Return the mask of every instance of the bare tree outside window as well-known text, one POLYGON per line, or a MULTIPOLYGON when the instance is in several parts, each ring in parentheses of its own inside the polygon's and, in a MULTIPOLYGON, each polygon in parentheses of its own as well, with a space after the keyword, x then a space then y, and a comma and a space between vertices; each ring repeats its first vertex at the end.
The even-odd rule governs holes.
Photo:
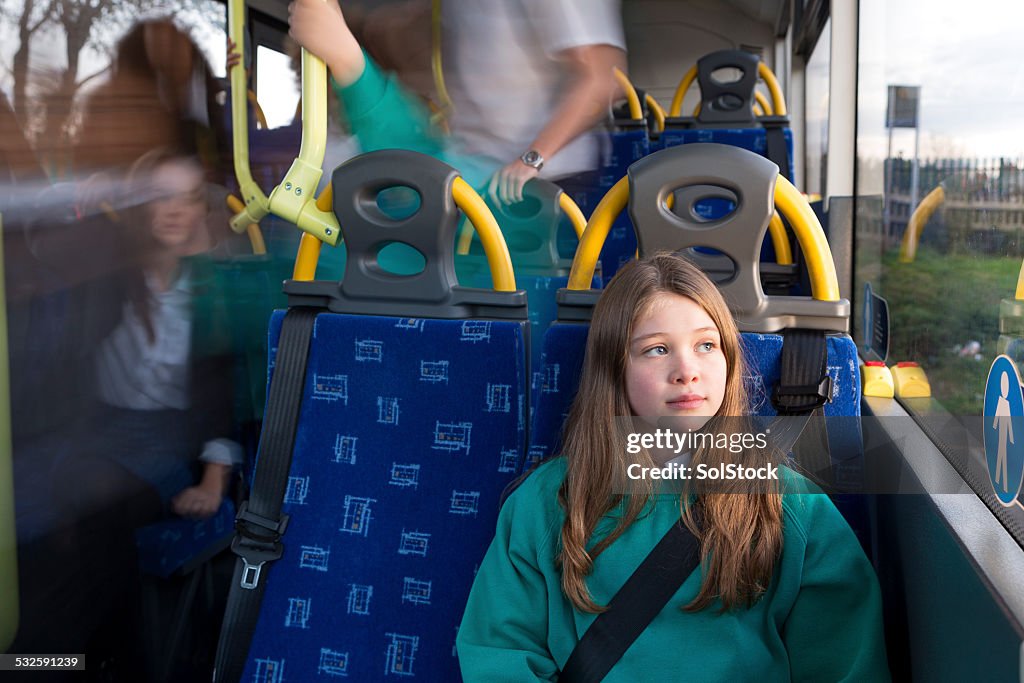
POLYGON ((200 44, 213 64, 223 64, 225 6, 210 0, 0 0, 0 87, 9 90, 14 111, 37 155, 52 175, 61 176, 70 170, 70 151, 79 133, 83 96, 93 86, 105 80, 117 41, 139 20, 170 16, 200 44))

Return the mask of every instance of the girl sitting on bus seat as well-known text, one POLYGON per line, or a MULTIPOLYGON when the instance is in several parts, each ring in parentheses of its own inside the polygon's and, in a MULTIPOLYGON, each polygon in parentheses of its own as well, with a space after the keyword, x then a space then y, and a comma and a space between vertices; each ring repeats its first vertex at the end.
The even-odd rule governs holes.
POLYGON ((178 515, 197 519, 212 516, 219 508, 233 467, 241 458, 240 447, 230 439, 232 398, 228 334, 211 262, 203 256, 214 246, 208 221, 211 215, 202 167, 195 158, 157 149, 142 156, 132 167, 128 181, 130 195, 140 200, 137 210, 125 212, 121 224, 124 261, 114 278, 122 303, 114 308, 111 330, 99 344, 95 354, 97 408, 74 452, 60 462, 59 498, 70 506, 78 518, 131 503, 120 523, 140 527, 167 506, 178 515), (197 485, 193 465, 198 452, 204 469, 197 485))
MULTIPOLYGON (((673 523, 683 523, 699 542, 700 563, 610 671, 604 681, 669 680, 706 681, 744 680, 847 681, 888 680, 878 581, 856 538, 829 499, 792 470, 777 466, 778 478, 748 481, 742 487, 667 494, 650 480, 627 477, 629 458, 659 468, 674 454, 650 449, 628 456, 628 436, 616 417, 716 432, 727 416, 742 416, 747 412, 740 335, 720 292, 696 267, 676 255, 660 254, 627 264, 612 280, 594 310, 579 389, 564 427, 564 454, 538 466, 507 499, 500 514, 495 537, 479 568, 456 640, 460 664, 466 682, 555 680, 586 631, 673 523)), ((689 466, 733 462, 754 467, 780 462, 769 448, 752 448, 735 455, 723 449, 698 448, 690 455, 689 466)))

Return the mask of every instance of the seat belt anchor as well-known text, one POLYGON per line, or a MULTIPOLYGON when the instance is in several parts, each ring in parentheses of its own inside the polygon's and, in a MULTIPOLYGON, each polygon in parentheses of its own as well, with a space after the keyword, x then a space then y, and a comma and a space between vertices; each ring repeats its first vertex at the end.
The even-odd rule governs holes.
POLYGON ((236 533, 231 544, 231 550, 244 562, 239 585, 244 589, 252 590, 258 587, 263 567, 268 562, 276 561, 282 556, 284 547, 280 540, 286 530, 289 519, 288 515, 281 515, 281 519, 277 522, 248 511, 248 500, 241 504, 236 516, 235 525, 236 533))
POLYGON ((243 570, 240 583, 241 588, 251 590, 257 587, 259 581, 261 570, 266 561, 261 561, 254 565, 250 563, 248 559, 243 556, 241 558, 243 562, 243 570))

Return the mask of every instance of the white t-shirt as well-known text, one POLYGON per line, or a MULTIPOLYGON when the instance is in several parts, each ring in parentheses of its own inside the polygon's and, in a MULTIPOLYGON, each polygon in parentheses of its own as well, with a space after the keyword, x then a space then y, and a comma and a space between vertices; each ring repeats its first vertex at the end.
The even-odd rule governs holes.
MULTIPOLYGON (((573 47, 606 44, 625 49, 619 0, 446 0, 443 4, 443 59, 445 79, 454 107, 451 125, 454 143, 459 154, 481 155, 493 160, 497 169, 524 154, 557 107, 565 86, 564 69, 556 59, 559 52, 573 47)), ((551 179, 597 167, 600 139, 593 131, 569 143, 545 164, 542 175, 551 179)))
POLYGON ((130 302, 124 302, 121 323, 100 345, 97 357, 98 396, 108 405, 131 410, 189 409, 189 364, 192 330, 191 294, 187 268, 183 268, 173 285, 165 291, 159 291, 154 277, 146 272, 147 294, 150 298, 150 316, 155 339, 150 341, 144 323, 130 302))
MULTIPOLYGON (((151 321, 155 339, 150 342, 144 323, 131 303, 125 301, 122 321, 100 345, 97 355, 96 371, 99 397, 106 404, 123 409, 145 411, 173 409, 186 411, 190 406, 189 382, 192 329, 192 295, 188 269, 185 265, 172 287, 161 292, 153 276, 146 272, 147 295, 151 296, 151 321)), ((227 438, 216 438, 203 443, 199 461, 227 465, 241 464, 243 457, 242 446, 227 438)))

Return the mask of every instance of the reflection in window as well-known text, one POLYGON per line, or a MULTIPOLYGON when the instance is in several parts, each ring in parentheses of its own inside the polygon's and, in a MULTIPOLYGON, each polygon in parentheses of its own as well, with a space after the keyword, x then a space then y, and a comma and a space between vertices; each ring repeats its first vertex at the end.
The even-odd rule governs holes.
POLYGON ((83 102, 90 92, 107 80, 116 45, 138 21, 170 18, 199 47, 216 77, 225 75, 225 6, 215 0, 153 0, 144 4, 145 12, 137 4, 114 0, 94 0, 88 4, 91 11, 65 16, 54 8, 60 4, 25 0, 1 3, 4 13, 0 15, 0 89, 9 101, 24 129, 24 135, 42 166, 52 176, 67 177, 74 171, 70 149, 79 139, 83 102), (22 21, 28 27, 24 35, 18 30, 22 21))
MULTIPOLYGON (((1020 86, 1019 53, 1012 38, 1024 19, 1024 5, 981 0, 966 11, 960 2, 937 0, 922 14, 919 4, 907 1, 864 0, 860 5, 858 84, 856 293, 860 295, 866 283, 889 301, 891 325, 889 364, 909 359, 920 363, 929 375, 934 397, 955 415, 981 414, 985 379, 995 355, 1008 352, 1024 361, 1024 321, 1016 319, 1024 307, 1012 305, 1024 250, 1024 123, 1018 115, 1024 99, 1020 86), (892 84, 920 87, 918 128, 887 128, 888 89, 892 84), (932 210, 928 221, 910 221, 917 207, 932 210), (918 138, 917 174, 914 170, 915 132, 918 138), (914 26, 915 40, 906 40, 908 26, 914 26)), ((862 300, 853 319, 859 341, 863 336, 862 300)))

